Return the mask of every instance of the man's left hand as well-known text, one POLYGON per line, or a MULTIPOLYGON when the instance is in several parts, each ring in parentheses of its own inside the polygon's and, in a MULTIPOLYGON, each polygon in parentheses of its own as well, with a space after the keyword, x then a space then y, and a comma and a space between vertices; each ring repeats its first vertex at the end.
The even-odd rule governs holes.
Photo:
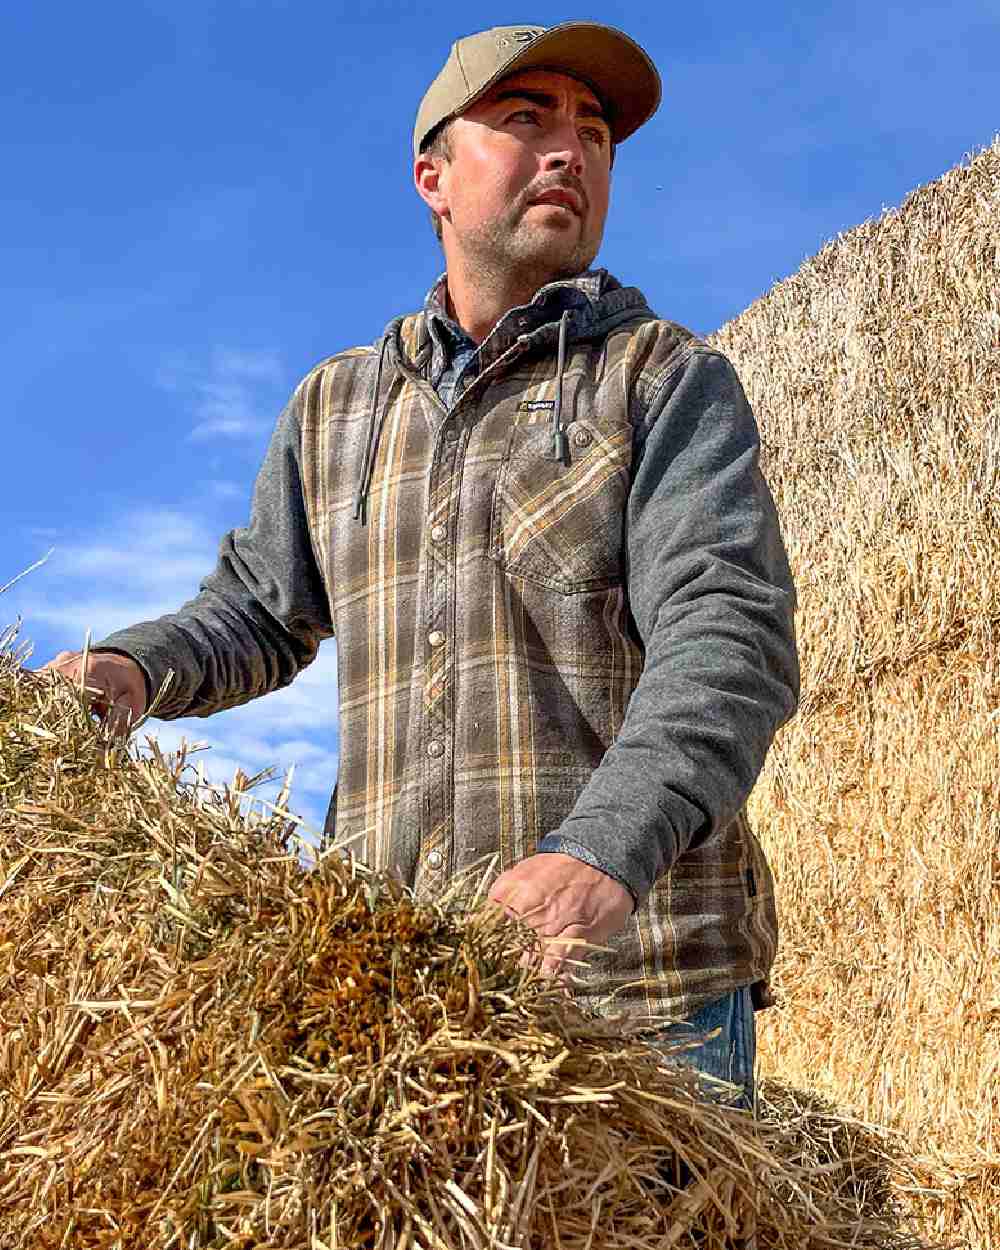
POLYGON ((545 948, 542 971, 563 977, 570 969, 563 966, 566 958, 587 958, 587 949, 565 941, 571 939, 599 945, 625 925, 633 910, 632 896, 624 886, 603 872, 569 855, 550 852, 528 856, 500 875, 489 892, 489 899, 500 906, 508 915, 520 918, 538 933, 545 948), (550 945, 547 939, 563 939, 550 945))

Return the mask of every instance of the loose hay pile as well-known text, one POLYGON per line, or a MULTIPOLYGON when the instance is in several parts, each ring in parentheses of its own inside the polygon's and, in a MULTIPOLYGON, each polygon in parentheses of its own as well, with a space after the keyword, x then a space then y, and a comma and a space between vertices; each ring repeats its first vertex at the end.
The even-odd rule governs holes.
MULTIPOLYGON (((766 1070, 904 1134, 923 1186, 915 1198, 926 1235, 965 1238, 974 1250, 1000 1247, 1000 454, 1000 135, 988 147, 907 198, 901 207, 841 235, 710 340, 734 361, 763 429, 766 473, 776 496, 799 592, 803 693, 801 712, 778 738, 751 801, 751 814, 775 872, 783 932, 776 971, 785 1006, 760 1016, 761 1060, 766 1070)), ((912 1193, 910 1175, 897 1188, 912 1193)))
POLYGON ((291 822, 241 812, 241 795, 256 782, 238 773, 233 786, 204 796, 185 780, 186 757, 141 759, 98 733, 76 691, 54 676, 23 670, 6 637, 0 650, 0 1247, 172 1248, 329 1247, 560 1247, 564 1250, 739 1246, 755 1230, 757 1248, 916 1247, 925 1243, 902 1232, 880 1186, 890 1140, 789 1103, 763 1126, 699 1097, 692 1078, 643 1045, 633 1026, 585 1017, 533 963, 521 964, 530 938, 480 908, 462 912, 417 906, 402 888, 333 852, 307 870, 290 844, 291 822), (678 1159, 695 1175, 684 1191, 672 1184, 678 1159))

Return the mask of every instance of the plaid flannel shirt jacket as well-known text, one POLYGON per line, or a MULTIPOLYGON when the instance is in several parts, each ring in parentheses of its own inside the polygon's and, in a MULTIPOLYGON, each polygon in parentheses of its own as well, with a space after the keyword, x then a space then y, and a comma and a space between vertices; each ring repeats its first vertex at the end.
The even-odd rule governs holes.
POLYGON ((370 865, 395 871, 423 897, 434 897, 459 873, 475 874, 496 855, 494 875, 534 852, 563 851, 595 864, 628 886, 637 904, 632 918, 579 977, 576 996, 593 1008, 683 1018, 738 986, 752 985, 757 1006, 770 1002, 767 983, 778 940, 774 888, 766 858, 746 819, 745 804, 776 730, 794 711, 799 693, 792 581, 770 493, 759 470, 759 431, 729 360, 682 327, 654 316, 640 292, 598 270, 542 288, 530 303, 506 314, 476 352, 475 372, 447 405, 434 388, 448 364, 429 309, 394 320, 375 345, 340 352, 308 373, 279 419, 255 487, 250 524, 224 537, 217 566, 180 612, 115 633, 93 647, 131 654, 156 692, 168 668, 176 675, 157 716, 209 715, 288 684, 331 635, 338 643, 340 763, 330 823, 370 865))

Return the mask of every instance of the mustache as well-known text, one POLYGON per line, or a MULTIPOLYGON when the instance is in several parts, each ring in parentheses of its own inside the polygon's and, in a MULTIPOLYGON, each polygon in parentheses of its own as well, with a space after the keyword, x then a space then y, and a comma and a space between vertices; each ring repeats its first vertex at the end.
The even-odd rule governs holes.
POLYGON ((581 179, 574 175, 567 173, 542 177, 525 192, 522 203, 520 207, 522 211, 540 197, 550 192, 560 190, 572 191, 578 196, 583 208, 583 215, 587 214, 589 210, 589 202, 581 179))

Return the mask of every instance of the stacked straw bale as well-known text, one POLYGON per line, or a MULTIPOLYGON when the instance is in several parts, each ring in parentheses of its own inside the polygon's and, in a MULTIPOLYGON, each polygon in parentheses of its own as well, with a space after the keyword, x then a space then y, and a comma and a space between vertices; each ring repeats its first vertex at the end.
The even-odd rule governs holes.
POLYGON ((767 475, 777 499, 800 595, 799 629, 803 667, 803 708, 773 747, 751 810, 776 872, 783 933, 776 975, 784 1006, 760 1017, 764 1069, 904 1135, 921 1182, 914 1197, 925 1234, 964 1237, 975 1250, 1000 1247, 1000 515, 1000 142, 907 196, 901 207, 840 236, 710 340, 734 361, 762 427, 767 475))
POLYGON ((57 675, 26 670, 10 630, 0 645, 0 1249, 298 1248, 650 1250, 684 1246, 803 1250, 926 1246, 898 1217, 884 1178, 901 1169, 890 1137, 786 1099, 762 1123, 711 1102, 692 1076, 643 1043, 636 1025, 585 1016, 558 985, 541 974, 532 937, 483 907, 418 906, 403 888, 332 849, 305 865, 293 843, 285 793, 267 821, 240 803, 257 780, 240 774, 221 791, 190 780, 186 752, 143 758, 93 725, 82 694, 57 675))

